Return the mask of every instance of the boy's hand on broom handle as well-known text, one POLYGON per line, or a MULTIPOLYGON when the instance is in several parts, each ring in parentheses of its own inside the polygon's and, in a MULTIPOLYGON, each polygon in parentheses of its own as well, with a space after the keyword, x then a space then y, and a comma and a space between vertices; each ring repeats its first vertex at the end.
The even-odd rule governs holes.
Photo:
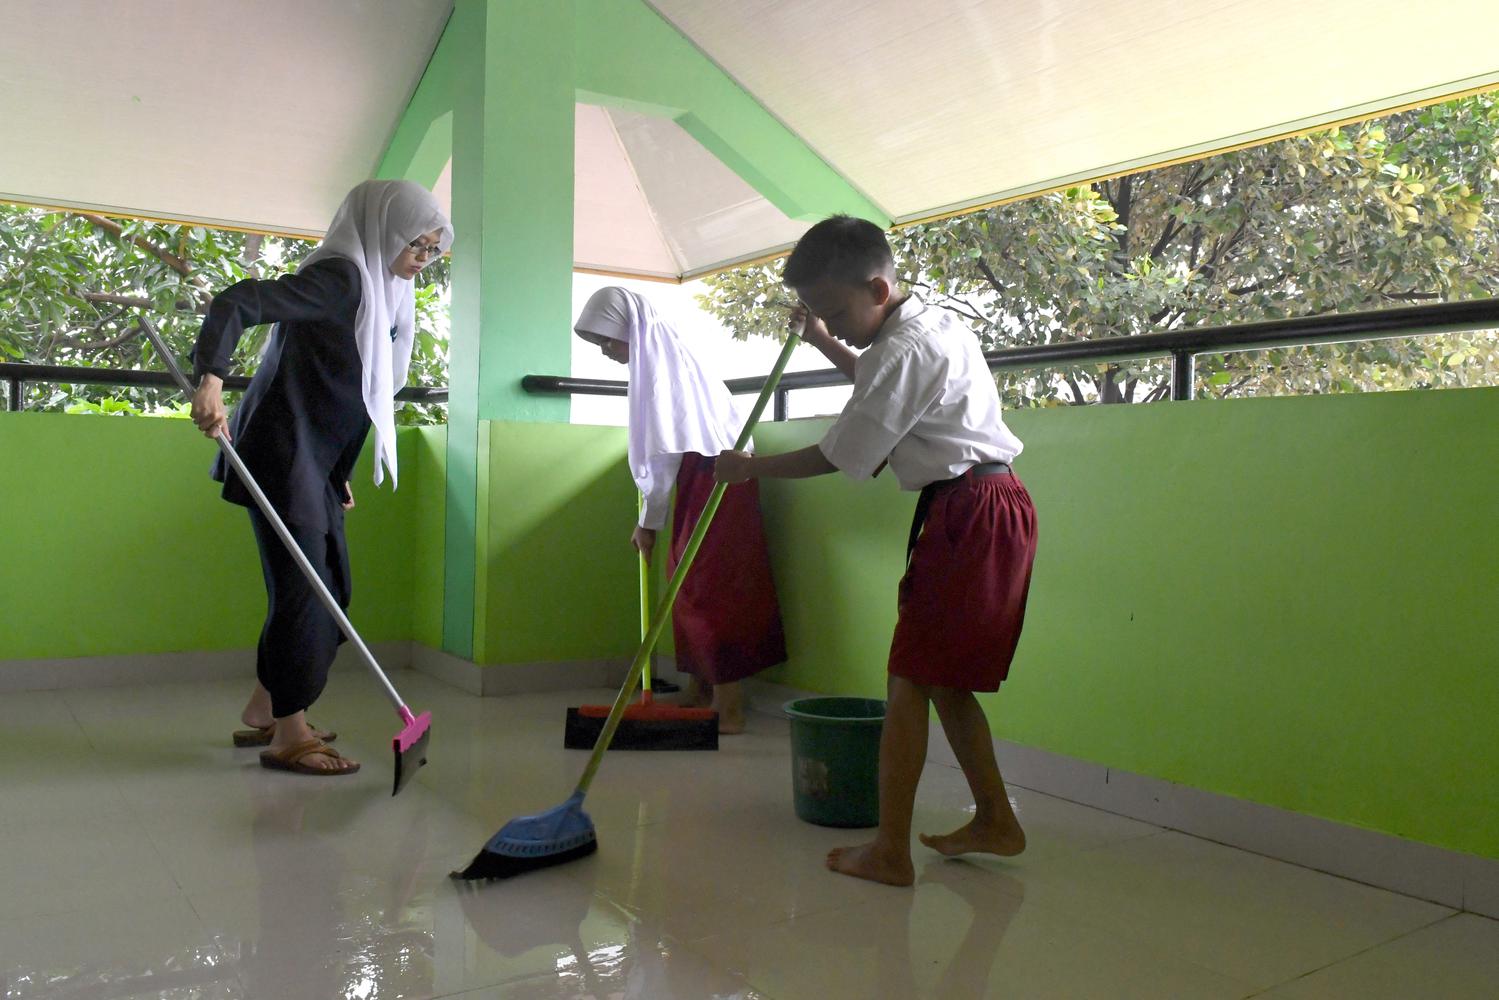
POLYGON ((852 380, 855 373, 856 354, 831 334, 823 321, 812 314, 805 305, 799 304, 792 307, 788 321, 788 332, 794 335, 799 334, 803 342, 811 345, 821 353, 840 371, 852 380))
POLYGON ((227 414, 222 399, 223 380, 216 375, 209 373, 204 375, 193 397, 190 410, 191 417, 196 426, 209 438, 214 438, 222 433, 226 440, 233 441, 227 427, 227 414))
POLYGON ((750 452, 726 450, 719 454, 715 463, 714 475, 717 482, 729 484, 741 483, 751 478, 751 466, 753 457, 750 452))
POLYGON ((834 340, 823 321, 812 314, 804 304, 792 305, 787 325, 788 332, 795 335, 799 334, 802 340, 819 348, 822 344, 834 340))
POLYGON ((640 553, 649 567, 652 553, 656 538, 656 530, 637 525, 634 529, 631 538, 631 543, 640 553))
POLYGON ((715 478, 719 483, 733 484, 752 479, 798 479, 824 475, 838 470, 826 457, 816 443, 795 451, 759 456, 740 451, 725 451, 720 453, 715 468, 715 478))

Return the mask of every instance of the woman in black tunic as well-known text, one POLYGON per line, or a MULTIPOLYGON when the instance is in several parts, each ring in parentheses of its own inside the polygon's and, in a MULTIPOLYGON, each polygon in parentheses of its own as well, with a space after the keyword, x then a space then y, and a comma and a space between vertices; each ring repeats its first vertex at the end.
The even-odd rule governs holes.
MULTIPOLYGON (((273 281, 245 280, 215 296, 194 348, 193 422, 210 438, 225 433, 307 557, 342 607, 348 608, 351 588, 343 516, 354 504, 348 478, 373 423, 376 441, 375 484, 387 469, 396 481, 393 394, 406 380, 414 334, 413 280, 424 266, 452 244, 452 227, 428 190, 407 181, 367 181, 349 193, 322 241, 295 273, 273 281), (226 418, 221 383, 244 328, 275 322, 261 364, 231 420, 226 418)), ((306 722, 305 711, 320 695, 342 634, 241 482, 220 456, 212 470, 226 500, 247 507, 259 548, 268 598, 268 613, 257 648, 257 684, 241 718, 252 730, 236 734, 236 745, 267 745, 260 762, 270 769, 329 775, 354 773, 360 765, 336 752, 306 722)))

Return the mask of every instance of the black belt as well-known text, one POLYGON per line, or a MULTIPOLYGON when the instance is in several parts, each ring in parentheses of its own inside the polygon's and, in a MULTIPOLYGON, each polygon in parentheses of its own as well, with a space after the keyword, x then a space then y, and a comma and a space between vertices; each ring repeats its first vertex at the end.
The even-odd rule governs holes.
POLYGON ((913 552, 919 538, 931 505, 937 494, 944 489, 958 484, 967 479, 1011 474, 1012 470, 1009 464, 1004 462, 986 462, 976 464, 957 477, 945 480, 935 481, 922 488, 915 509, 908 539, 907 554, 907 563, 908 567, 913 552))

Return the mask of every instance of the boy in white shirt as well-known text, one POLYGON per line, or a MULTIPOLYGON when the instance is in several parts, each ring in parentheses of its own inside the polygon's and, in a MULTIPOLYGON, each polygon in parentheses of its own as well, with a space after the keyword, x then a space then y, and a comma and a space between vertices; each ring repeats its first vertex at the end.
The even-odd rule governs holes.
POLYGON ((802 300, 791 324, 806 322, 804 337, 854 380, 854 394, 820 444, 768 457, 725 451, 717 462, 716 477, 730 483, 756 478, 801 478, 841 471, 855 479, 869 479, 888 464, 904 490, 920 490, 898 602, 899 614, 889 661, 888 701, 880 752, 880 824, 873 842, 831 850, 825 863, 833 871, 900 886, 915 881, 909 841, 915 791, 925 762, 929 704, 933 704, 976 800, 974 820, 946 836, 921 836, 922 843, 948 856, 977 851, 1011 857, 1025 849, 1025 835, 1009 804, 984 713, 973 692, 996 690, 1005 678, 1021 631, 1036 542, 1036 518, 1029 496, 1009 465, 1023 447, 1002 421, 997 390, 974 333, 950 315, 898 290, 893 257, 883 232, 870 222, 837 215, 808 229, 786 263, 783 280, 802 300))

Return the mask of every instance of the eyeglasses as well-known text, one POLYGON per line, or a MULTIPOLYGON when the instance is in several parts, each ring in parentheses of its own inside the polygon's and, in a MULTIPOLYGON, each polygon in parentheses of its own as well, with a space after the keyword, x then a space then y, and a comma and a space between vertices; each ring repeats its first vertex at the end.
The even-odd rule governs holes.
POLYGON ((442 252, 440 243, 424 243, 419 238, 408 243, 406 248, 417 260, 426 260, 440 255, 442 252))

